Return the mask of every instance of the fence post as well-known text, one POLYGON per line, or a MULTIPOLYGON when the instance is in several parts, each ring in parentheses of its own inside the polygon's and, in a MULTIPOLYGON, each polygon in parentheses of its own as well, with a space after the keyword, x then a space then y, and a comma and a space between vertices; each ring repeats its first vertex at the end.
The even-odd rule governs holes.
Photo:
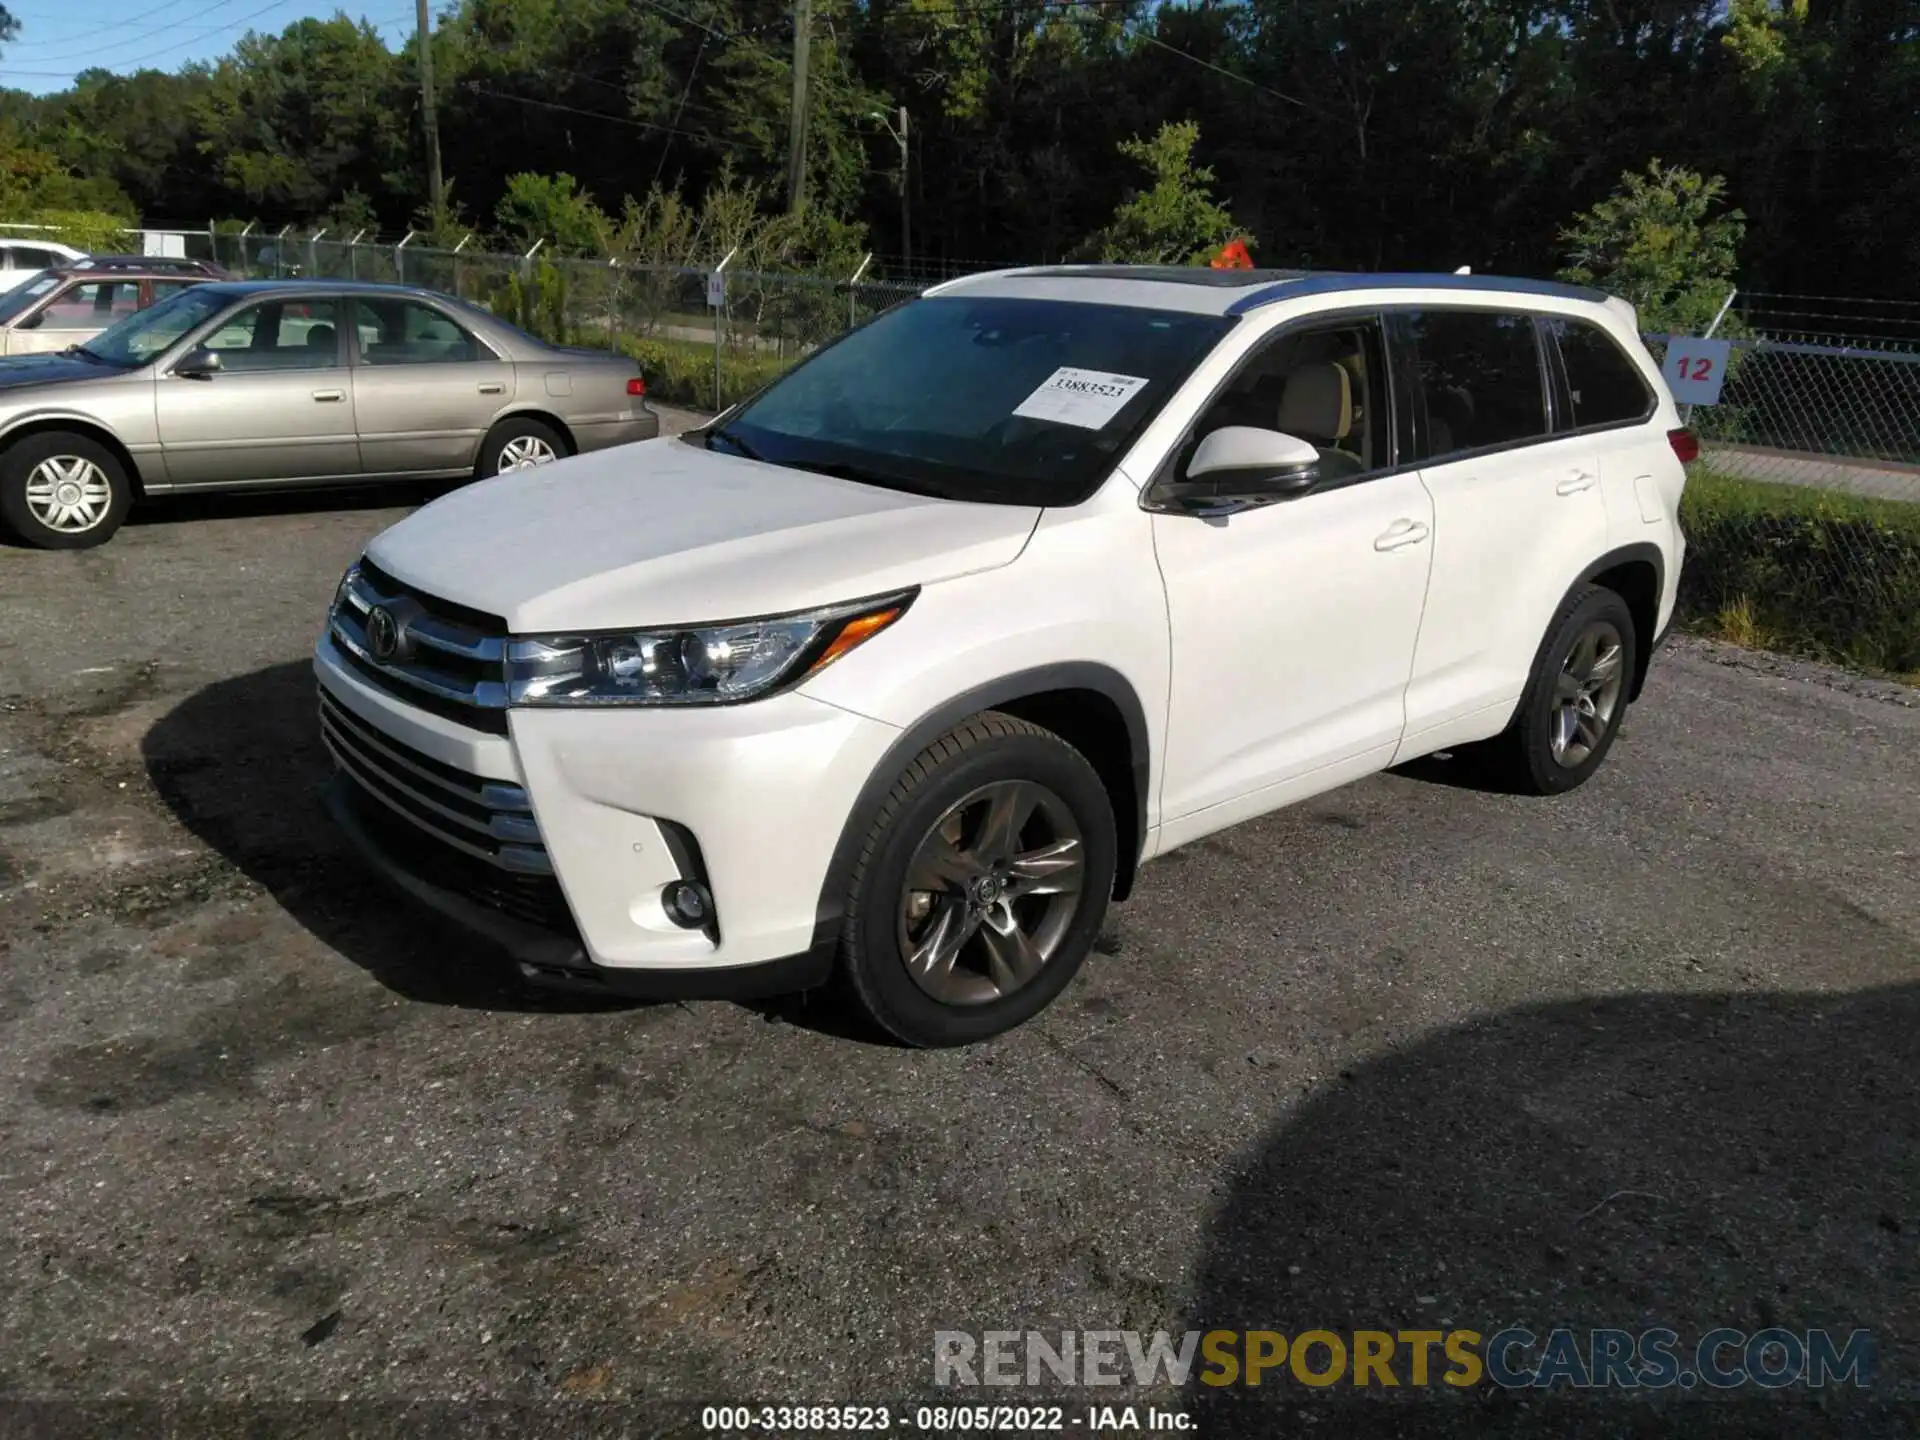
POLYGON ((722 408, 722 337, 726 306, 724 271, 738 250, 736 245, 722 260, 712 273, 719 278, 718 297, 710 293, 710 305, 713 310, 714 340, 714 409, 717 414, 722 408), (718 304, 711 303, 716 297, 718 304))
POLYGON ((348 243, 349 255, 350 278, 357 280, 357 254, 361 240, 366 232, 365 228, 356 233, 348 243))
MULTIPOLYGON (((1730 309, 1738 293, 1738 288, 1730 288, 1728 295, 1701 338, 1711 338, 1730 309)), ((1682 417, 1683 424, 1690 426, 1695 406, 1689 403, 1682 417)))
POLYGON ((275 237, 274 253, 275 257, 275 278, 281 278, 284 265, 285 245, 285 238, 292 228, 290 224, 283 227, 282 231, 275 237))
POLYGON ((323 227, 308 238, 307 245, 307 267, 309 276, 313 278, 318 270, 317 244, 327 232, 327 227, 323 227))
POLYGON ((397 283, 405 283, 404 268, 404 251, 408 243, 413 239, 416 232, 410 228, 405 237, 395 246, 394 255, 396 278, 397 283))
POLYGON ((460 298, 466 298, 461 288, 461 277, 462 273, 461 262, 459 258, 461 252, 473 237, 473 232, 467 232, 453 250, 453 293, 460 298))
POLYGON ((854 328, 857 322, 856 300, 858 283, 870 264, 873 255, 869 251, 865 256, 849 281, 849 329, 854 328))

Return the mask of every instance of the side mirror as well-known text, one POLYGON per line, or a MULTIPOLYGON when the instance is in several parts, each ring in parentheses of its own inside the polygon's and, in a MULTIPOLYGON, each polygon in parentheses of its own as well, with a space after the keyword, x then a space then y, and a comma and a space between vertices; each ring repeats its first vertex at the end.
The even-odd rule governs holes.
POLYGON ((1309 442, 1289 434, 1255 427, 1228 426, 1209 433, 1196 449, 1177 491, 1180 499, 1199 509, 1224 509, 1293 497, 1310 491, 1319 481, 1319 451, 1309 442))
POLYGON ((218 352, 201 345, 192 351, 174 367, 173 374, 183 378, 201 380, 211 379, 222 371, 223 363, 218 352))

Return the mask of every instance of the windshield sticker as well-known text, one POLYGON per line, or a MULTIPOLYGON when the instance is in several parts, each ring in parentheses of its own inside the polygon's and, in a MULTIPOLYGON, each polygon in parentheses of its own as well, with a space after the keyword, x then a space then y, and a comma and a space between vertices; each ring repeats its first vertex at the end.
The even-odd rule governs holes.
POLYGON ((1095 430, 1103 429, 1148 382, 1145 378, 1061 366, 1011 413, 1017 416, 1095 430))

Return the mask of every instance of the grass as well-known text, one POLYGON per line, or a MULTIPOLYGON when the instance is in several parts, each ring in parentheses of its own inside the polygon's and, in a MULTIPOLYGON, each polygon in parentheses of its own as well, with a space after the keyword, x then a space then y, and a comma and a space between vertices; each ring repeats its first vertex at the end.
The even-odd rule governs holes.
POLYGON ((1906 678, 1920 671, 1920 505, 1728 476, 1697 465, 1691 472, 1680 512, 1689 547, 1680 589, 1681 622, 1741 645, 1794 653, 1906 678))

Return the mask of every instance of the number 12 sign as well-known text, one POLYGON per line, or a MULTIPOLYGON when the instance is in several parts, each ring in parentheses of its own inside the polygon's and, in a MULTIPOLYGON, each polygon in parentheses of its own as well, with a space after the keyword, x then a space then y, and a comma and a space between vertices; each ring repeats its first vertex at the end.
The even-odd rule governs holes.
POLYGON ((1674 337, 1669 340, 1663 367, 1663 375, 1677 403, 1713 405, 1718 404, 1731 346, 1726 340, 1688 337, 1674 337))

